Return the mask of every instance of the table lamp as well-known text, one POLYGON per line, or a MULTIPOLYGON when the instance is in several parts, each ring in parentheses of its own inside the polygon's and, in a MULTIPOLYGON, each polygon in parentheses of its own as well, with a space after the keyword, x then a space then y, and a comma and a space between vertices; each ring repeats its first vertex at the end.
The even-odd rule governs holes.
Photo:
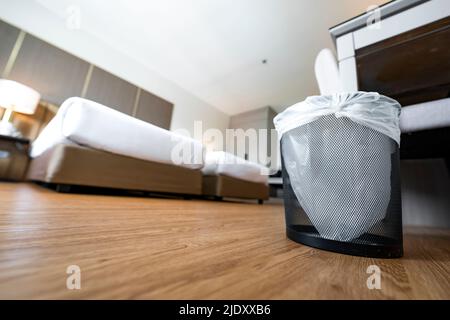
POLYGON ((4 79, 0 79, 0 107, 5 109, 0 125, 0 135, 21 136, 20 132, 15 128, 13 124, 9 122, 12 112, 16 112, 26 114, 33 114, 35 111, 40 99, 40 94, 34 90, 26 86, 15 81, 4 79))

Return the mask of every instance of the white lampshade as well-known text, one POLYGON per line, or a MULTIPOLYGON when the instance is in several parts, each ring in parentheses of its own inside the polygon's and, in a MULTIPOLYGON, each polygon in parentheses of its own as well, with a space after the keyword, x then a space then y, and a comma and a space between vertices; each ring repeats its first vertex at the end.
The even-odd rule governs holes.
POLYGON ((0 107, 13 110, 11 111, 27 114, 33 114, 40 100, 40 94, 36 91, 24 85, 12 80, 0 79, 0 107))

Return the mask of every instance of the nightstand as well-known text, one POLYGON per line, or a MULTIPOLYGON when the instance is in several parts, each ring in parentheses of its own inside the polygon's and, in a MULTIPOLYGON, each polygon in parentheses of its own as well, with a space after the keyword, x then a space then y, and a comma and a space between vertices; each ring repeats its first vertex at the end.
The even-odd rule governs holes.
POLYGON ((0 180, 17 181, 23 181, 26 171, 28 164, 29 158, 28 154, 29 150, 30 142, 28 139, 14 137, 10 136, 0 135, 0 180))

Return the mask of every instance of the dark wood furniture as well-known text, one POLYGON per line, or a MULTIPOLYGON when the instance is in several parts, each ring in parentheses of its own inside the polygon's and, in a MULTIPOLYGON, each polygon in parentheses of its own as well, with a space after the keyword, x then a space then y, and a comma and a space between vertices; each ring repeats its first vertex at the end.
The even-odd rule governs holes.
POLYGON ((358 86, 360 90, 369 91, 375 91, 393 98, 397 100, 404 106, 450 97, 450 17, 448 17, 390 38, 355 51, 358 77, 358 86))
POLYGON ((15 181, 22 181, 26 172, 29 160, 28 153, 30 143, 28 139, 26 139, 9 136, 0 135, 0 180, 15 181))
POLYGON ((429 159, 444 158, 446 163, 447 168, 450 173, 450 127, 443 128, 407 133, 403 133, 401 136, 401 142, 400 155, 401 159, 429 159))
MULTIPOLYGON (((448 17, 409 31, 355 51, 358 77, 358 85, 360 91, 375 91, 393 98, 399 101, 404 106, 446 98, 450 97, 450 17, 448 17)), ((450 156, 450 128, 434 129, 402 134, 401 159, 445 158, 449 170, 450 156)))

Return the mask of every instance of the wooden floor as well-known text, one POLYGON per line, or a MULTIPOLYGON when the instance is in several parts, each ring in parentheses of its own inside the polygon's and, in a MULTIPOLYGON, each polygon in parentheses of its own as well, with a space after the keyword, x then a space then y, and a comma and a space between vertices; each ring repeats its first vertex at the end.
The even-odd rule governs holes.
POLYGON ((146 298, 171 299, 399 299, 450 299, 450 232, 433 230, 409 230, 405 237, 405 257, 397 260, 383 260, 347 256, 314 249, 293 242, 285 238, 283 208, 281 204, 254 204, 189 200, 173 200, 148 198, 61 194, 31 184, 0 183, 0 298, 83 298, 142 299, 146 298), (66 267, 77 264, 81 269, 81 290, 67 290, 66 285, 66 267), (381 290, 368 290, 366 268, 374 263, 381 268, 381 290))

